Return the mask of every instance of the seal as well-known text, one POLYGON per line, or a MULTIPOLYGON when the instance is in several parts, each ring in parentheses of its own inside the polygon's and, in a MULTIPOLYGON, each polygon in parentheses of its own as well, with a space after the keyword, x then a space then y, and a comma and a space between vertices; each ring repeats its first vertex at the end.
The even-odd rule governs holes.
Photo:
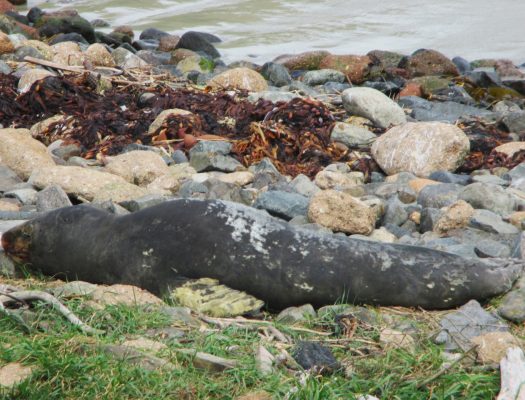
POLYGON ((365 241, 298 228, 256 209, 230 202, 181 199, 167 202, 124 216, 116 216, 86 205, 67 207, 53 211, 6 232, 2 237, 2 245, 8 255, 47 275, 107 284, 123 283, 135 285, 157 294, 164 294, 181 284, 181 277, 192 279, 205 277, 214 278, 231 288, 244 291, 265 301, 273 309, 308 303, 318 306, 340 301, 383 305, 416 306, 432 309, 448 308, 463 304, 472 299, 482 300, 508 291, 521 273, 525 262, 511 259, 469 259, 448 253, 421 247, 365 241))

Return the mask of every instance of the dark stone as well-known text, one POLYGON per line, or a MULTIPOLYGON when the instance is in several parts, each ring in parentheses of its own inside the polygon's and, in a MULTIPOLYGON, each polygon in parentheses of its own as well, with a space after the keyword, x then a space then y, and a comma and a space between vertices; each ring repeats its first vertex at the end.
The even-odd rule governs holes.
POLYGON ((78 43, 88 44, 87 40, 81 35, 79 33, 73 32, 71 33, 66 33, 60 34, 56 36, 51 40, 50 39, 49 45, 53 45, 58 43, 70 41, 78 43))
POLYGON ((457 201, 462 186, 454 184, 442 183, 444 184, 428 185, 419 192, 417 202, 419 204, 424 208, 428 207, 437 208, 448 206, 457 201))
POLYGON ((131 45, 132 41, 132 36, 131 38, 128 34, 121 32, 116 32, 114 31, 110 33, 109 36, 122 43, 126 43, 130 45, 131 45))
POLYGON ((391 81, 365 81, 362 86, 369 87, 377 90, 380 91, 386 95, 390 97, 392 97, 399 93, 401 89, 397 84, 391 81))
POLYGON ((150 194, 151 195, 146 195, 136 199, 124 201, 119 204, 126 209, 131 212, 135 212, 143 209, 149 207, 165 202, 168 199, 164 196, 160 195, 150 194))
POLYGON ((115 48, 119 47, 122 43, 122 42, 113 37, 108 34, 101 32, 96 31, 95 34, 97 41, 101 43, 105 44, 111 47, 111 48, 115 48))
POLYGON ((12 69, 10 68, 8 64, 4 63, 6 62, 0 60, 0 73, 3 74, 8 74, 12 73, 12 69))
POLYGON ((152 50, 141 50, 137 51, 136 55, 145 61, 149 64, 156 66, 161 65, 168 64, 171 58, 171 54, 167 52, 156 51, 152 50))
POLYGON ((302 341, 298 343, 293 352, 292 356, 299 365, 306 370, 313 369, 325 373, 331 373, 339 369, 340 365, 333 355, 329 348, 315 342, 302 341))
POLYGON ((102 19, 96 19, 91 21, 91 25, 95 28, 105 28, 110 27, 110 23, 102 19))
POLYGON ((208 33, 204 32, 193 32, 198 35, 205 40, 211 43, 221 43, 222 41, 219 37, 213 34, 208 33))
POLYGON ((513 132, 519 134, 525 134, 525 111, 520 111, 518 112, 512 112, 506 115, 502 118, 501 123, 507 128, 509 132, 513 132))
POLYGON ((289 85, 292 81, 290 74, 287 68, 281 64, 270 62, 266 62, 262 67, 260 73, 271 85, 279 87, 289 85))
POLYGON ((20 14, 14 11, 7 11, 3 14, 10 17, 16 21, 21 23, 25 25, 29 25, 30 22, 27 17, 20 14))
POLYGON ((516 91, 522 95, 525 95, 525 78, 505 78, 507 79, 503 79, 503 84, 508 87, 516 91))
POLYGON ((463 75, 468 72, 472 71, 472 67, 469 61, 461 57, 455 57, 451 60, 456 66, 460 73, 461 74, 463 75))
POLYGON ((328 82, 323 85, 323 91, 328 94, 339 94, 343 92, 345 90, 351 87, 348 83, 330 82, 328 82))
POLYGON ((191 50, 198 52, 202 51, 212 58, 219 58, 220 54, 210 42, 205 38, 207 37, 200 32, 190 31, 183 34, 181 38, 176 47, 177 48, 183 48, 191 50))
POLYGON ((477 103, 462 86, 454 85, 446 88, 436 90, 432 92, 432 97, 434 100, 445 101, 450 101, 462 104, 473 105, 477 103))
POLYGON ((181 150, 175 150, 171 155, 172 159, 173 159, 175 164, 178 164, 185 163, 189 162, 188 158, 187 158, 185 153, 181 150))
POLYGON ((38 212, 44 212, 56 209, 62 207, 71 206, 72 204, 69 198, 62 188, 56 185, 52 185, 47 187, 43 190, 37 193, 36 198, 36 207, 38 212))
POLYGON ((130 45, 132 44, 126 43, 122 43, 119 47, 127 50, 134 54, 137 53, 137 50, 130 45))
POLYGON ((182 77, 183 73, 174 65, 168 65, 160 65, 153 68, 153 72, 156 73, 169 73, 171 76, 176 77, 182 77))
POLYGON ((36 7, 32 7, 28 12, 26 16, 27 16, 28 21, 32 23, 36 23, 41 17, 43 15, 43 11, 40 8, 36 7))
POLYGON ((435 171, 429 175, 429 179, 444 183, 449 183, 463 185, 469 185, 472 181, 472 177, 469 175, 464 175, 454 174, 450 172, 446 171, 435 171))
POLYGON ((269 191, 261 193, 257 198, 253 206, 259 209, 264 209, 273 215, 284 219, 289 220, 297 216, 306 215, 308 210, 309 200, 308 198, 299 194, 275 190, 269 190, 269 191))
POLYGON ((170 34, 164 31, 154 28, 148 28, 143 31, 142 32, 139 37, 140 40, 147 40, 151 39, 159 41, 161 37, 168 36, 170 36, 170 34))
POLYGON ((135 49, 140 50, 157 50, 159 46, 159 42, 158 40, 150 39, 146 39, 144 40, 137 40, 132 43, 132 45, 135 49))
POLYGON ((17 175, 16 173, 6 166, 0 164, 0 192, 5 192, 11 190, 15 185, 23 182, 17 175))
POLYGON ((27 56, 44 60, 45 58, 38 50, 33 47, 27 46, 22 46, 18 48, 17 48, 14 54, 15 56, 15 60, 18 61, 24 61, 24 58, 27 56))
POLYGON ((51 37, 61 33, 70 33, 75 32, 80 34, 90 43, 94 43, 96 39, 94 30, 89 21, 79 16, 72 16, 74 17, 54 18, 49 18, 40 26, 39 31, 40 35, 46 37, 51 37))
POLYGON ((420 232, 422 233, 430 231, 433 231, 435 224, 439 218, 442 214, 440 209, 430 207, 422 208, 420 222, 420 232))
POLYGON ((483 69, 480 68, 473 71, 466 73, 465 76, 475 83, 479 87, 487 88, 493 86, 501 86, 502 83, 501 80, 493 68, 489 68, 483 69))

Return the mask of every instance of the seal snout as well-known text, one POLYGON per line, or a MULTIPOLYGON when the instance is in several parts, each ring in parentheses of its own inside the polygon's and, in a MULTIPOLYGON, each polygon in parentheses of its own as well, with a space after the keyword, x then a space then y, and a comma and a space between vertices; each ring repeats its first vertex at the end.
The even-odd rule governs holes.
POLYGON ((29 244, 30 236, 24 233, 23 229, 14 228, 6 232, 1 235, 1 241, 2 247, 7 255, 15 261, 20 262, 25 262, 29 260, 29 244))

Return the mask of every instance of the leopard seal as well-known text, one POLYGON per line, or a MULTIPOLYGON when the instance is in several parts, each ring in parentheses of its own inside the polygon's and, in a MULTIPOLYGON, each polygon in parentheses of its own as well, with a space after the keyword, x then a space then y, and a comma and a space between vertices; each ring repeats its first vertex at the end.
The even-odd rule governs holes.
POLYGON ((86 205, 73 206, 55 210, 4 233, 1 243, 8 255, 47 275, 107 284, 124 283, 138 286, 157 294, 163 294, 175 287, 182 277, 193 279, 205 277, 214 278, 232 288, 244 291, 265 301, 273 310, 308 303, 318 306, 341 301, 382 305, 415 306, 431 309, 443 309, 463 304, 472 299, 482 300, 508 291, 522 272, 524 262, 510 259, 468 259, 452 254, 422 247, 366 241, 301 229, 248 206, 217 200, 178 199, 123 216, 117 216, 86 205))

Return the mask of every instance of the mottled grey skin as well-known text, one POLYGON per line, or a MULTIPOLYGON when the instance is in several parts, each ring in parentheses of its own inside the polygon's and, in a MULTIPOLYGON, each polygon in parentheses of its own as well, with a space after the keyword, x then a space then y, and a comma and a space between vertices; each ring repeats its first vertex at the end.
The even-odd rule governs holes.
POLYGON ((221 201, 175 200, 124 216, 115 216, 87 206, 68 207, 51 212, 5 234, 2 241, 7 253, 15 257, 23 242, 29 246, 25 256, 32 266, 46 274, 106 284, 125 283, 139 286, 161 295, 181 281, 180 277, 192 278, 211 277, 235 289, 243 290, 267 302, 271 308, 280 308, 308 303, 318 306, 341 301, 386 305, 417 306, 434 309, 447 308, 463 304, 471 299, 483 300, 507 291, 522 272, 523 262, 510 260, 466 259, 455 255, 426 248, 370 242, 303 230, 249 207, 221 201))

